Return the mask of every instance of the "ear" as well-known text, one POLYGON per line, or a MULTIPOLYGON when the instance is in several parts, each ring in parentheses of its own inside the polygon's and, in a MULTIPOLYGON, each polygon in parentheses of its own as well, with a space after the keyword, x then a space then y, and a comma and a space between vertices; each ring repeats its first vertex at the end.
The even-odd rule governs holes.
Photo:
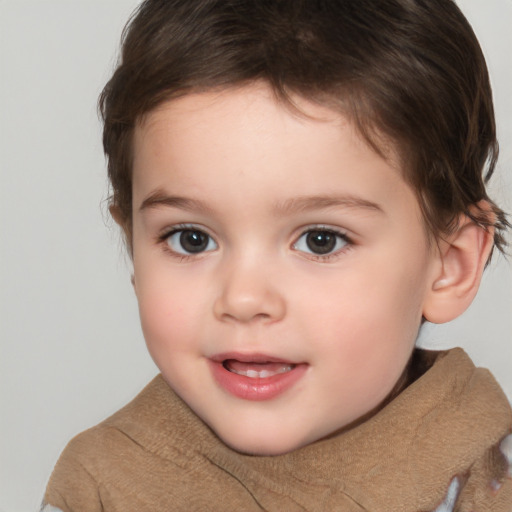
MULTIPOLYGON (((457 229, 445 239, 439 241, 438 264, 434 273, 423 308, 423 315, 426 320, 433 323, 443 323, 453 320, 464 312, 474 299, 479 287, 483 271, 493 246, 494 230, 490 221, 491 227, 482 227, 465 215, 461 215, 457 229)), ((492 222, 494 215, 487 201, 482 201, 475 207, 475 211, 484 212, 492 222)))
POLYGON ((114 220, 121 228, 125 229, 125 220, 118 205, 112 203, 109 207, 109 211, 111 215, 114 220))
POLYGON ((125 243, 131 258, 133 257, 132 244, 132 227, 130 222, 122 212, 118 205, 113 204, 109 206, 109 211, 111 215, 114 220, 122 230, 123 232, 125 243))

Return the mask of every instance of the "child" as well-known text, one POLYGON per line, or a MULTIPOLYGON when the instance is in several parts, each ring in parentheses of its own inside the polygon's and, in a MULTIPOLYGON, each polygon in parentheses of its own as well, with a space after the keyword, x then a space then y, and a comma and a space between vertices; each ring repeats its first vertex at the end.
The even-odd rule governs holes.
POLYGON ((472 302, 493 246, 503 251, 506 216, 487 196, 482 175, 491 176, 497 156, 492 100, 485 63, 471 28, 452 0, 145 0, 125 31, 120 65, 101 96, 105 148, 113 191, 111 213, 122 228, 134 266, 133 283, 147 346, 161 373, 131 403, 97 426, 73 439, 59 460, 46 490, 45 505, 67 511, 346 511, 403 512, 437 511, 510 512, 512 508, 512 411, 502 391, 487 370, 476 369, 461 348, 441 353, 415 350, 415 341, 422 322, 444 323, 460 315, 472 302))

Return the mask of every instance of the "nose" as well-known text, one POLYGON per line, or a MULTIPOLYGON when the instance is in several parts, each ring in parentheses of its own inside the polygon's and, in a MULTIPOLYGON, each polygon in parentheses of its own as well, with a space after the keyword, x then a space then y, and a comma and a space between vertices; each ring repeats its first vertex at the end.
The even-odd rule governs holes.
POLYGON ((249 323, 257 321, 270 322, 280 321, 285 315, 286 309, 284 296, 279 290, 279 285, 269 272, 265 271, 265 267, 255 262, 251 265, 231 265, 229 269, 219 275, 221 286, 213 307, 215 316, 219 321, 230 322, 249 323))

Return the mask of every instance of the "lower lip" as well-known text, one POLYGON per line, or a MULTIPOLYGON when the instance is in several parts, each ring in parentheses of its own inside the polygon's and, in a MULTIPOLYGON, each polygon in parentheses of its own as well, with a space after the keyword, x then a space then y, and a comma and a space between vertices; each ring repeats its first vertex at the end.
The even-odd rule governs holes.
POLYGON ((270 400, 280 395, 292 387, 296 382, 302 378, 307 368, 307 364, 299 364, 295 366, 289 371, 264 378, 253 378, 237 374, 226 369, 221 362, 210 361, 209 362, 212 373, 217 383, 227 392, 235 396, 246 400, 257 401, 270 400))

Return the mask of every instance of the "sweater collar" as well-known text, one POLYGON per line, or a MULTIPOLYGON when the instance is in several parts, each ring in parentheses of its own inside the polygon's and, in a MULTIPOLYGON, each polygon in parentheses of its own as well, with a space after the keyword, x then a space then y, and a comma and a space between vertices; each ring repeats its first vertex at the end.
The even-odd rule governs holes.
POLYGON ((115 415, 117 424, 125 417, 132 436, 148 449, 170 460, 177 446, 181 452, 189 449, 191 458, 199 456, 236 478, 256 497, 262 488, 261 500, 291 495, 300 503, 313 509, 321 502, 334 503, 342 497, 354 503, 354 510, 402 510, 402 503, 415 503, 418 510, 433 510, 433 489, 438 489, 441 500, 454 475, 463 475, 486 447, 499 444, 504 432, 512 424, 512 414, 506 398, 492 376, 485 370, 475 368, 468 356, 460 348, 444 352, 419 351, 418 363, 430 368, 371 418, 355 427, 287 454, 276 456, 253 456, 237 452, 223 443, 169 387, 161 376, 157 376, 132 403, 115 415), (144 410, 136 410, 142 402, 146 404, 144 410), (137 423, 127 419, 136 417, 137 423))

